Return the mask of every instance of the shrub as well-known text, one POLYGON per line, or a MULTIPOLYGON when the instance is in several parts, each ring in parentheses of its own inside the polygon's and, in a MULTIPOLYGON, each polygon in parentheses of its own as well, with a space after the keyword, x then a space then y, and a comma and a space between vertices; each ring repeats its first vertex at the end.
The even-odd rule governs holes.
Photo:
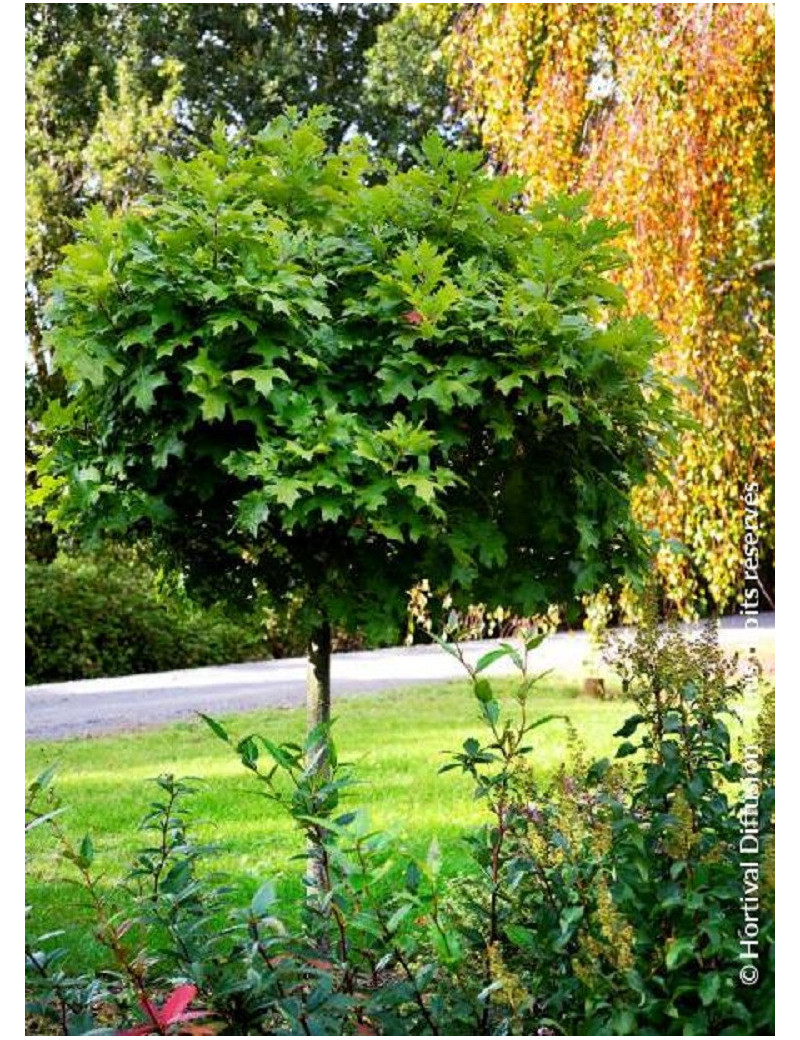
POLYGON ((76 557, 59 556, 53 563, 29 562, 26 567, 26 683, 32 683, 118 675, 263 658, 266 654, 256 618, 230 618, 219 608, 199 609, 173 591, 161 589, 156 572, 133 557, 119 553, 76 557))
POLYGON ((312 731, 303 747, 248 734, 237 740, 213 719, 205 721, 232 748, 269 798, 283 806, 308 841, 308 898, 300 910, 282 904, 267 881, 245 908, 226 910, 227 891, 197 870, 206 852, 192 841, 184 804, 189 786, 166 776, 144 825, 153 834, 128 877, 128 902, 100 893, 90 837, 74 846, 63 829, 57 801, 46 801, 48 776, 30 788, 28 820, 54 828, 64 856, 78 869, 98 919, 97 934, 109 949, 115 970, 76 980, 35 942, 27 951, 35 1024, 72 1030, 134 1022, 136 1032, 200 1031, 238 1035, 773 1035, 773 909, 770 871, 774 794, 774 734, 768 698, 752 742, 759 754, 758 807, 747 806, 753 792, 732 749, 728 720, 746 678, 720 651, 711 628, 695 639, 648 624, 613 657, 637 710, 618 732, 616 759, 589 763, 573 731, 569 759, 554 777, 542 778, 535 770, 535 735, 555 717, 532 718, 536 677, 527 664, 542 635, 500 645, 471 666, 457 644, 442 644, 468 669, 485 736, 466 740, 440 771, 465 771, 486 808, 486 823, 468 836, 474 862, 472 875, 448 882, 442 875, 436 842, 422 862, 342 802, 355 778, 338 760, 333 742, 312 731), (759 961, 741 960, 743 878, 738 843, 745 818, 758 839, 760 880, 759 961), (514 662, 520 674, 511 704, 500 705, 485 670, 504 655, 514 662), (762 975, 755 986, 740 983, 740 970, 755 962, 762 975))

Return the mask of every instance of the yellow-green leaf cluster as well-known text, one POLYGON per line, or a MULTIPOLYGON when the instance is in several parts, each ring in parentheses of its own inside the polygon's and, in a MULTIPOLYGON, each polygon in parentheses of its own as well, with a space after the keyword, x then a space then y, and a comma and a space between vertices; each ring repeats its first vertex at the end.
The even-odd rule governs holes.
POLYGON ((772 273, 774 209, 774 17, 771 4, 485 4, 466 7, 449 42, 452 87, 499 164, 525 176, 532 196, 588 189, 591 213, 629 222, 623 243, 633 263, 618 276, 632 306, 656 318, 669 344, 659 364, 681 378, 680 400, 696 424, 684 433, 669 485, 652 480, 634 495, 635 512, 645 525, 658 530, 664 542, 657 561, 667 595, 687 614, 712 606, 731 607, 742 589, 743 485, 755 481, 760 487, 762 578, 769 584, 772 572, 774 473, 774 355, 772 273))

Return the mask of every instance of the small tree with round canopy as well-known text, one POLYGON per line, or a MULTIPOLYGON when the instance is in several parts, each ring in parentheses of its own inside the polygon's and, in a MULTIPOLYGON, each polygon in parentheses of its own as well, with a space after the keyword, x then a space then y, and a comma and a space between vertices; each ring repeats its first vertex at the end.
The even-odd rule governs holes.
POLYGON ((640 566, 645 545, 629 514, 629 491, 655 465, 672 421, 670 395, 650 364, 660 341, 648 319, 624 316, 624 297, 607 276, 626 262, 611 242, 618 229, 584 217, 582 199, 525 205, 519 180, 484 171, 480 155, 449 150, 436 136, 425 140, 418 166, 402 173, 369 162, 364 144, 355 140, 332 152, 325 144, 326 114, 317 111, 308 118, 280 117, 253 139, 232 140, 219 129, 210 147, 188 161, 156 159, 157 190, 124 212, 90 211, 52 284, 49 340, 69 385, 68 400, 49 409, 52 445, 40 462, 40 480, 54 521, 81 534, 143 534, 168 550, 191 586, 221 596, 248 595, 256 583, 277 597, 301 593, 311 656, 310 721, 329 717, 330 621, 380 637, 400 632, 406 590, 421 577, 457 596, 498 600, 524 612, 574 598, 640 566))

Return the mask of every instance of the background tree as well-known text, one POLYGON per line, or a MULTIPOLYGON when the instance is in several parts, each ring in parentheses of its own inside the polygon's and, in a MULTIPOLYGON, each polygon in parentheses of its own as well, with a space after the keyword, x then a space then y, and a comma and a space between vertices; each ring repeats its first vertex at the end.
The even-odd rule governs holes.
POLYGON ((768 591, 773 585, 774 421, 773 251, 774 247, 774 20, 768 4, 490 4, 466 5, 447 46, 453 62, 452 81, 464 108, 500 165, 523 174, 534 198, 565 190, 591 190, 591 213, 604 216, 624 214, 631 224, 623 244, 634 262, 619 276, 632 305, 656 318, 670 345, 659 364, 688 380, 680 400, 696 421, 696 428, 684 433, 670 489, 651 482, 634 494, 636 516, 664 537, 657 561, 667 594, 687 613, 712 606, 719 610, 732 607, 742 587, 743 485, 756 480, 761 488, 761 576, 768 591))
POLYGON ((453 105, 448 81, 449 63, 445 45, 461 6, 457 3, 396 5, 396 14, 377 28, 375 45, 367 52, 367 70, 364 93, 364 107, 371 117, 366 124, 379 152, 407 166, 414 160, 413 150, 432 129, 462 144, 476 143, 453 105))
POLYGON ((611 242, 618 228, 583 218, 581 203, 567 200, 520 210, 520 180, 481 173, 481 156, 447 150, 438 137, 425 139, 425 165, 379 181, 362 142, 327 148, 329 118, 317 113, 308 122, 281 117, 253 139, 233 143, 220 127, 210 148, 187 160, 158 160, 154 194, 125 212, 91 209, 53 282, 49 339, 68 387, 68 402, 50 406, 46 419, 53 442, 40 464, 41 497, 50 500, 50 519, 85 536, 131 532, 156 538, 196 589, 247 597, 257 583, 278 597, 301 590, 322 715, 327 697, 330 620, 377 635, 399 634, 408 586, 422 577, 460 597, 498 595, 523 612, 569 600, 605 581, 636 573, 646 549, 629 513, 629 489, 656 465, 671 418, 669 395, 650 367, 661 340, 647 319, 621 317, 623 296, 606 277, 625 262, 611 242))
POLYGON ((108 4, 31 4, 26 7, 26 327, 29 349, 39 382, 46 387, 50 371, 42 340, 42 286, 57 264, 61 248, 73 237, 73 223, 94 200, 116 205, 141 192, 146 184, 146 165, 141 157, 152 149, 165 146, 174 128, 172 110, 176 97, 176 63, 166 62, 156 70, 155 85, 143 83, 138 73, 135 46, 114 53, 114 13, 108 4))

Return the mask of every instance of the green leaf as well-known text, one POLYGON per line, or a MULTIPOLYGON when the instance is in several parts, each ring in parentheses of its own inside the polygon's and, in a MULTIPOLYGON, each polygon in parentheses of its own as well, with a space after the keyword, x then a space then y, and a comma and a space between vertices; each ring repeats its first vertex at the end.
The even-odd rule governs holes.
POLYGON ((675 970, 692 960, 695 955, 693 938, 687 937, 679 937, 667 941, 666 950, 665 963, 667 970, 675 970))
POLYGON ((320 320, 330 318, 330 311, 324 301, 308 297, 300 300, 300 307, 307 313, 320 320))
POLYGON ((517 925, 508 925, 505 930, 509 941, 514 945, 526 951, 535 951, 538 940, 535 932, 530 929, 517 925))
POLYGON ((215 422, 225 418, 225 411, 228 406, 228 395, 225 390, 216 388, 203 376, 196 376, 187 387, 188 391, 200 397, 200 413, 207 422, 215 422))
POLYGON ((277 380, 288 382, 290 377, 281 369, 276 367, 269 370, 260 370, 256 369, 246 370, 236 370, 231 373, 231 380, 235 383, 245 380, 251 380, 261 396, 269 398, 277 380))
POLYGON ((601 781, 607 774, 611 764, 609 758, 603 758, 593 763, 590 767, 587 773, 587 784, 592 786, 601 781))
POLYGON ((122 350, 132 345, 147 345, 152 339, 154 330, 151 324, 147 323, 130 330, 119 338, 118 345, 122 350))
POLYGON ((380 482, 361 488, 355 490, 356 502, 361 506, 370 512, 377 512, 389 502, 385 494, 389 487, 389 482, 380 482))
POLYGON ((480 398, 480 389, 460 379, 440 375, 420 387, 417 392, 417 397, 422 400, 430 400, 439 408, 446 412, 451 411, 456 404, 474 405, 480 398))
POLYGON ((562 933, 571 933, 582 919, 584 915, 584 908, 581 906, 567 906, 561 913, 559 921, 562 933))
POLYGON ((84 868, 90 867, 94 859, 94 848, 92 839, 90 835, 86 834, 81 841, 79 853, 81 864, 84 868))
POLYGON ((397 909, 392 915, 387 922, 386 927, 390 933, 394 933, 405 918, 413 910, 413 903, 406 903, 397 909))
POLYGON ((483 703, 488 703, 494 699, 491 683, 486 679, 481 679, 474 683, 474 693, 478 700, 483 703))
POLYGON ((483 703, 482 708, 483 714, 487 721, 491 725, 496 726, 500 715, 500 704, 495 700, 490 700, 483 703))
POLYGON ((220 312, 209 321, 209 326, 214 335, 220 335, 229 329, 234 330, 240 326, 244 327, 252 334, 256 333, 258 326, 253 319, 239 311, 228 310, 220 312))
POLYGON ((439 844, 435 837, 429 844, 426 860, 427 871, 434 877, 438 876, 441 868, 442 859, 439 844))
POLYGON ((253 538, 257 537, 260 526, 267 521, 270 511, 269 504, 270 498, 264 490, 258 490, 249 493, 237 503, 237 522, 241 529, 250 534, 253 538))
POLYGON ((33 795, 49 787, 57 771, 58 767, 56 763, 53 763, 38 775, 28 788, 29 793, 33 795))
POLYGON ((381 381, 379 388, 379 397, 382 403, 391 403, 401 397, 409 401, 415 400, 417 393, 415 378, 419 378, 414 372, 400 371, 392 368, 384 367, 377 372, 377 379, 381 381))
POLYGON ((636 1016, 629 1010, 625 1009, 616 1011, 612 1019, 613 1029, 613 1035, 624 1036, 635 1035, 636 1025, 636 1016))
POLYGON ((722 977, 719 973, 713 972, 706 972, 701 978, 698 987, 698 993, 704 1006, 709 1006, 715 1003, 721 989, 722 977))
POLYGON ((191 388, 201 397, 200 409, 202 418, 208 422, 219 421, 224 418, 228 400, 228 396, 224 391, 212 388, 207 385, 198 391, 196 387, 191 388))
POLYGON ((438 492, 440 489, 435 481, 418 473, 409 473, 397 478, 397 483, 399 487, 404 488, 411 487, 417 497, 428 504, 434 503, 438 492))
POLYGON ((509 647, 507 643, 505 645, 496 649, 489 651, 479 658, 475 666, 476 673, 482 672, 493 663, 509 655, 509 647))
POLYGON ((98 354, 87 348, 68 360, 62 355, 60 365, 71 379, 78 381, 84 381, 95 387, 101 386, 106 382, 106 369, 118 376, 123 372, 123 366, 106 353, 98 354))
POLYGON ((303 752, 307 754, 322 746, 331 746, 331 734, 332 722, 325 720, 317 723, 306 732, 302 748, 303 752))
POLYGON ((548 407, 560 413, 563 426, 576 425, 580 422, 580 416, 574 405, 565 394, 557 393, 552 393, 547 396, 547 403, 548 407))
POLYGON ((204 386, 217 386, 221 381, 223 373, 218 362, 213 359, 207 348, 203 347, 197 353, 195 357, 186 363, 185 367, 195 377, 189 388, 194 391, 194 384, 199 381, 201 391, 204 386))
POLYGON ((297 767, 297 760, 290 752, 279 746, 267 738, 263 737, 259 738, 262 744, 278 765, 285 769, 291 769, 297 767))
POLYGON ((619 730, 615 731, 614 736, 625 738, 631 736, 637 729, 642 722, 646 722, 646 716, 639 714, 635 714, 627 719, 619 730))
POLYGON ((259 918, 266 916, 275 903, 277 898, 274 884, 270 881, 266 881, 261 885, 252 898, 250 906, 251 912, 254 917, 259 918))
POLYGON ((448 965, 453 965, 459 962, 463 956, 463 950, 459 935, 455 928, 451 928, 441 931, 433 925, 428 934, 441 961, 448 965))
POLYGON ((318 498, 316 501, 320 509, 321 516, 324 521, 334 522, 344 515, 344 509, 339 501, 332 499, 322 499, 318 498))
POLYGON ((503 987, 504 984, 502 980, 495 980, 481 990, 476 997, 477 1001, 482 1004, 486 1003, 492 994, 503 987))
POLYGON ((524 662, 517 648, 508 642, 503 642, 500 645, 506 655, 510 657, 516 668, 521 671, 524 669, 524 662))
POLYGON ((539 633, 533 635, 524 641, 525 650, 529 653, 533 650, 538 648, 548 637, 548 633, 539 633))
POLYGON ((185 448, 185 444, 175 432, 171 432, 155 443, 153 450, 153 465, 157 468, 163 468, 167 465, 169 457, 181 458, 184 454, 185 448))
POLYGON ((230 738, 228 733, 222 725, 212 718, 200 712, 198 712, 199 717, 205 722, 216 736, 227 743, 231 743, 230 738))
POLYGON ((306 484, 298 478, 288 477, 281 477, 270 485, 270 490, 275 500, 290 509, 301 496, 302 492, 306 487, 306 484))
POLYGON ((148 412, 155 403, 155 390, 160 387, 166 385, 169 381, 166 375, 161 371, 153 371, 148 369, 140 368, 134 375, 130 388, 125 398, 125 402, 133 400, 141 411, 148 412))
POLYGON ((247 736, 238 742, 236 746, 236 751, 240 756, 244 765, 248 768, 255 769, 259 754, 257 743, 253 736, 247 736))
POLYGON ((514 372, 497 380, 496 385, 502 394, 506 395, 515 389, 518 389, 522 384, 525 377, 525 373, 514 372))
POLYGON ((559 720, 569 722, 569 716, 558 713, 552 713, 545 716, 541 716, 530 723, 524 728, 526 733, 534 730, 553 721, 559 720))
POLYGON ((406 869, 404 881, 406 889, 413 894, 417 892, 423 876, 416 862, 412 860, 408 864, 406 869))

